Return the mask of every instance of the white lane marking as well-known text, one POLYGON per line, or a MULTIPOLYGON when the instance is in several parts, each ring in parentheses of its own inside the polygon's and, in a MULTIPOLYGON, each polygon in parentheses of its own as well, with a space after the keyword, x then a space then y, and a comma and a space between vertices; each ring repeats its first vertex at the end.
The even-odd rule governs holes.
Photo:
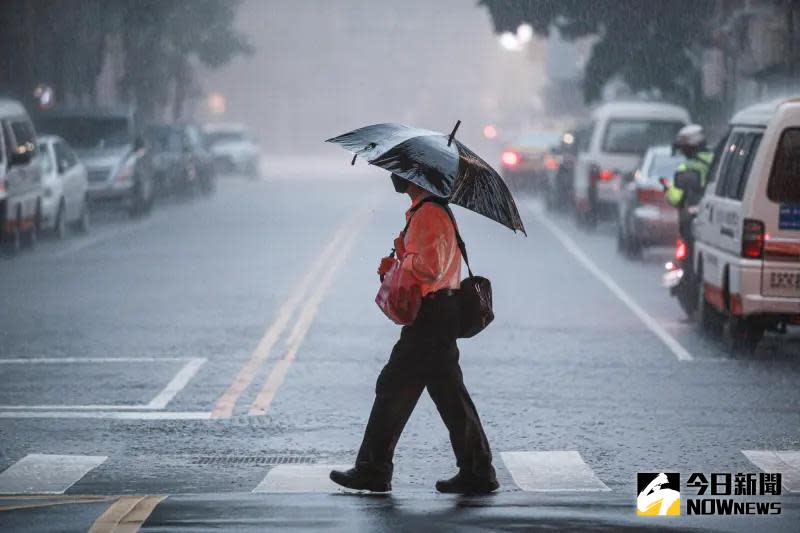
POLYGON ((159 394, 147 404, 123 404, 105 405, 101 404, 83 405, 0 405, 0 410, 105 410, 109 411, 120 410, 147 410, 164 409, 169 402, 184 388, 199 369, 208 360, 205 358, 151 357, 135 358, 131 357, 115 358, 82 358, 67 357, 63 358, 32 358, 0 359, 1 364, 75 364, 124 363, 159 362, 187 362, 185 364, 159 394))
POLYGON ((517 486, 524 491, 535 492, 586 492, 611 491, 594 473, 577 451, 525 451, 523 452, 501 452, 501 457, 517 486))
POLYGON ((771 473, 782 473, 781 478, 782 484, 787 491, 792 492, 800 492, 800 451, 751 450, 741 450, 747 459, 764 472, 771 473))
POLYGON ((0 474, 0 494, 62 494, 90 471, 104 462, 107 456, 61 455, 29 454, 0 474))
POLYGON ((202 412, 136 411, 81 411, 77 410, 71 411, 10 411, 0 411, 0 419, 45 419, 49 418, 66 419, 111 419, 134 420, 205 420, 211 418, 211 412, 202 412))
POLYGON ((329 479, 330 470, 346 470, 352 466, 345 465, 333 465, 315 464, 313 465, 279 465, 271 468, 263 480, 253 489, 252 493, 325 493, 336 492, 343 489, 329 479))
POLYGON ((202 365, 206 362, 206 358, 192 358, 173 378, 161 392, 147 404, 147 407, 153 409, 164 409, 171 400, 183 389, 199 370, 202 365))
POLYGON ((545 216, 539 208, 531 208, 532 212, 546 228, 550 230, 565 248, 569 252, 592 274, 601 282, 644 323, 644 325, 660 339, 680 361, 691 361, 695 358, 652 317, 640 306, 608 275, 593 262, 568 235, 545 216))
POLYGON ((346 240, 341 246, 336 256, 330 261, 317 286, 300 313, 294 327, 287 340, 287 350, 282 359, 278 361, 269 374, 264 385, 252 404, 248 414, 252 416, 264 415, 269 408, 291 365, 305 337, 313 322, 320 305, 332 282, 334 277, 350 253, 363 225, 367 212, 362 212, 360 217, 354 220, 346 240))
POLYGON ((290 322, 291 317, 304 298, 318 280, 322 270, 328 265, 330 258, 338 252, 341 241, 345 238, 352 223, 360 217, 360 213, 357 212, 343 222, 336 230, 326 246, 309 269, 299 284, 280 308, 274 320, 269 326, 260 340, 250 359, 244 364, 233 381, 218 400, 212 412, 212 418, 229 418, 233 413, 239 398, 251 383, 269 355, 271 350, 290 322))
POLYGON ((140 229, 144 229, 153 224, 157 217, 151 216, 145 220, 136 222, 129 222, 124 226, 109 230, 99 234, 94 234, 78 241, 64 249, 58 251, 51 254, 52 257, 59 259, 121 236, 132 233, 140 229))

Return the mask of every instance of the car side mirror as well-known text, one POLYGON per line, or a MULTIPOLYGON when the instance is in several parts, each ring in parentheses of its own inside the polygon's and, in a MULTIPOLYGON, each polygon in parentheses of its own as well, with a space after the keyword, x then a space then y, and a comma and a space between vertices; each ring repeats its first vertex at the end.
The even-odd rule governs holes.
POLYGON ((690 170, 688 171, 684 171, 677 173, 674 180, 675 186, 686 191, 700 192, 702 190, 702 186, 699 172, 690 170))

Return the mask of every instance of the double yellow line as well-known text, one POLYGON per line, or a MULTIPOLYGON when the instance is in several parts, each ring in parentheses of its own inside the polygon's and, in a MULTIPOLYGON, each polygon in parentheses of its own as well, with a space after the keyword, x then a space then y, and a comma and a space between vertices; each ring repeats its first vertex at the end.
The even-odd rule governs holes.
POLYGON ((297 316, 297 320, 287 340, 283 357, 278 360, 249 410, 249 415, 261 415, 265 414, 280 387, 315 316, 319 306, 335 275, 348 255, 369 213, 369 209, 362 209, 347 218, 336 230, 323 250, 303 277, 299 284, 280 308, 275 318, 266 330, 248 361, 244 364, 235 378, 218 400, 211 414, 211 418, 218 419, 231 417, 241 396, 253 381, 283 333, 289 325, 297 309, 302 305, 297 316))

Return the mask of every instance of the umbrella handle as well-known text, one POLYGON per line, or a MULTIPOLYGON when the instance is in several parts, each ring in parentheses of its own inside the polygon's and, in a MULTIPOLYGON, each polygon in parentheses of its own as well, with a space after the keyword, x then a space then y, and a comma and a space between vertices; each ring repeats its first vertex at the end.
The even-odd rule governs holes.
POLYGON ((461 120, 457 120, 457 122, 450 135, 449 136, 447 145, 448 147, 450 146, 455 135, 461 123, 461 120))

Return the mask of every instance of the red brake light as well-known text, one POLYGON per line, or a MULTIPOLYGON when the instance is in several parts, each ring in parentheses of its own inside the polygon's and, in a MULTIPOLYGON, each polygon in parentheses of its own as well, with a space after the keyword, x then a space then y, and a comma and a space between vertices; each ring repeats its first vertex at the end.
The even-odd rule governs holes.
POLYGON ((545 158, 544 163, 545 167, 549 170, 557 170, 559 166, 559 165, 558 161, 554 158, 549 156, 545 158))
POLYGON ((763 254, 765 239, 765 228, 763 222, 751 219, 745 219, 743 224, 742 245, 742 256, 749 258, 761 258, 763 254))
POLYGON ((646 204, 660 204, 664 200, 665 196, 663 190, 643 189, 637 189, 637 196, 639 203, 646 204))
POLYGON ((503 152, 501 156, 501 160, 504 165, 508 167, 512 167, 519 163, 519 156, 516 152, 509 150, 503 152))
POLYGON ((688 256, 688 249, 686 243, 682 239, 678 239, 676 243, 675 256, 676 260, 680 261, 684 261, 688 256))
POLYGON ((593 180, 598 181, 611 181, 617 175, 614 171, 607 169, 600 169, 596 167, 593 167, 591 176, 593 180))

